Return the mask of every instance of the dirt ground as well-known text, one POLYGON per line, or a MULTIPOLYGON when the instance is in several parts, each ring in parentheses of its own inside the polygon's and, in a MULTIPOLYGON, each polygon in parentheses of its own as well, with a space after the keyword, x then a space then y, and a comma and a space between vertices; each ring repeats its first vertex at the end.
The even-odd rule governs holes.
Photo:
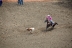
POLYGON ((62 6, 62 4, 55 3, 45 2, 25 2, 24 5, 21 6, 16 3, 3 3, 3 4, 0 8, 0 48, 72 48, 72 9, 68 7, 64 6, 62 6), (48 31, 45 31, 46 23, 44 22, 45 18, 49 13, 52 17, 54 21, 58 23, 58 26, 57 24, 53 30, 52 31, 49 27, 48 31), (34 30, 33 34, 29 34, 31 33, 25 29, 29 27, 33 27, 35 28, 35 32, 34 30))

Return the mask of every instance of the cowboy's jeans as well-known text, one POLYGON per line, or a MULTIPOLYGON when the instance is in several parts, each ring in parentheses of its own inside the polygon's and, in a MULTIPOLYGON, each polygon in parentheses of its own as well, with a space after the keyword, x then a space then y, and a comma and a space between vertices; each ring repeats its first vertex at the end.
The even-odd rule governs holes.
POLYGON ((52 23, 52 27, 54 25, 54 21, 52 20, 49 21, 52 23))
POLYGON ((0 7, 2 5, 2 1, 0 1, 0 7))
POLYGON ((23 5, 23 0, 18 0, 18 4, 23 5))

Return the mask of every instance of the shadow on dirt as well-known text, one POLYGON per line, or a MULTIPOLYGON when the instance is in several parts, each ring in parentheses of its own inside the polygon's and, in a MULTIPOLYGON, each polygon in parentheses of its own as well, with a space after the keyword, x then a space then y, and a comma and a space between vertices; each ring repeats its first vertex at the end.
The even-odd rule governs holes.
POLYGON ((45 29, 41 30, 42 32, 46 32, 51 31, 57 28, 48 28, 47 30, 45 29))
POLYGON ((56 28, 50 28, 46 31, 51 31, 55 29, 56 28))

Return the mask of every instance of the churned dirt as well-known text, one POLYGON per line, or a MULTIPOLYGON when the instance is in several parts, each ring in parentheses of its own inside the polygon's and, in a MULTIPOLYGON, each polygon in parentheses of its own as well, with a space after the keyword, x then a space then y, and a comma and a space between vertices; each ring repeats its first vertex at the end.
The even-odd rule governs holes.
POLYGON ((25 2, 23 6, 22 4, 21 6, 16 3, 3 3, 3 4, 0 8, 0 48, 72 48, 72 9, 69 7, 71 6, 67 6, 62 3, 58 3, 46 2, 25 2), (45 18, 48 14, 52 16, 53 20, 59 24, 57 25, 56 25, 54 29, 51 30, 49 27, 48 31, 45 31, 46 23, 44 22, 45 20, 45 18), (35 28, 35 32, 34 30, 33 34, 29 34, 31 33, 25 29, 29 27, 33 27, 35 28))

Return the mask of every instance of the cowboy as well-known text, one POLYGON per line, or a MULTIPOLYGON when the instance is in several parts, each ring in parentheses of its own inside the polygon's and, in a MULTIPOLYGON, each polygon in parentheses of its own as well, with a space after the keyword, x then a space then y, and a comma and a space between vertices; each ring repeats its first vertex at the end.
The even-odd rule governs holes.
POLYGON ((47 15, 46 20, 48 20, 51 25, 52 23, 52 27, 54 25, 54 21, 52 19, 51 15, 47 15))

